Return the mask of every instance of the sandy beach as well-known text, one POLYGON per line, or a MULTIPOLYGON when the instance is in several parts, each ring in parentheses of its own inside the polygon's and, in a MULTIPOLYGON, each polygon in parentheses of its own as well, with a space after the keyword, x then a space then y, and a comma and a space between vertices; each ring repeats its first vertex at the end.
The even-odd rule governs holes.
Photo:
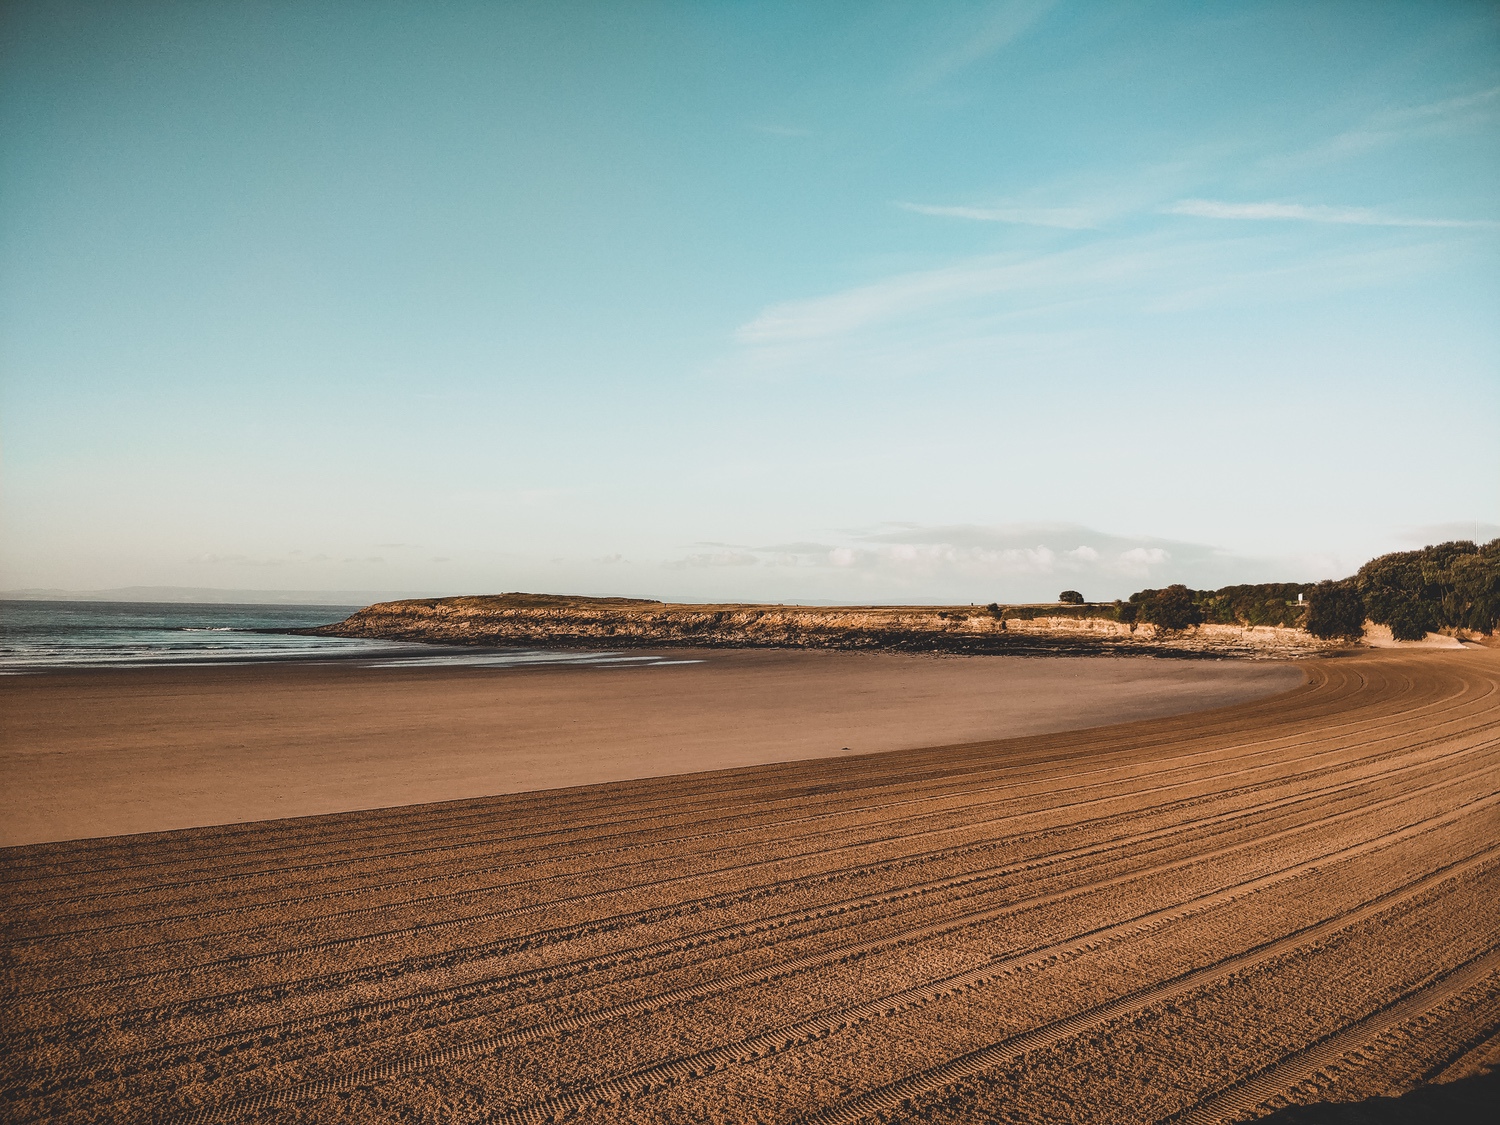
POLYGON ((0 680, 0 846, 367 809, 841 755, 949 745, 1069 730, 1225 706, 1297 687, 1304 672, 1288 664, 1136 658, 939 657, 865 653, 760 651, 697 653, 675 649, 669 659, 703 661, 652 667, 495 669, 478 667, 391 668, 270 664, 217 668, 115 670, 16 676, 0 680))
MULTIPOLYGON (((0 850, 6 1120, 355 1125, 416 1120, 505 1125, 564 1119, 584 1125, 860 1125, 867 1122, 1118 1121, 1489 1121, 1500 1038, 1499 791, 1500 654, 1482 650, 1381 651, 1299 664, 1291 691, 1150 721, 888 753, 847 755, 457 801, 0 850)), ((930 723, 966 695, 1033 693, 1013 721, 1061 720, 1071 697, 1104 711, 1177 688, 1178 704, 1246 688, 1257 668, 1053 661, 1030 664, 877 661, 859 669, 875 698, 841 694, 851 663, 795 660, 661 668, 647 674, 320 679, 304 698, 237 680, 184 679, 179 699, 247 740, 232 775, 254 799, 267 755, 248 735, 253 712, 338 710, 354 732, 430 698, 444 703, 475 757, 430 759, 481 784, 484 737, 521 773, 531 748, 499 736, 505 710, 552 731, 557 699, 655 724, 632 736, 638 766, 688 732, 721 754, 756 753, 756 724, 784 711, 827 736, 864 712, 873 737, 903 691, 930 723), (718 744, 693 699, 723 697, 743 731, 718 744), (1102 690, 1067 684, 1076 669, 1102 690)), ((357 759, 355 741, 301 739, 285 779, 316 775, 320 762, 377 777, 382 758, 357 759)), ((437 745, 433 710, 382 749, 391 761, 437 745)), ((580 776, 590 739, 546 735, 580 776)), ((1005 719, 1003 709, 965 713, 943 730, 1005 719)), ((105 682, 127 727, 125 678, 105 682)), ((213 776, 174 778, 183 794, 213 776)))

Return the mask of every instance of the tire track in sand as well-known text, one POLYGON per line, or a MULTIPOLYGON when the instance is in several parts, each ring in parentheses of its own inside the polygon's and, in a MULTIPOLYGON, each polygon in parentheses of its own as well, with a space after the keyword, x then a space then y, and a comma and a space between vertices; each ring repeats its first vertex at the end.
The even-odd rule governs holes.
POLYGON ((1163 1119, 1162 1125, 1215 1125, 1251 1117, 1269 1100, 1287 1092, 1330 1067, 1334 1067, 1405 1024, 1418 1022, 1473 988, 1487 982, 1493 987, 1500 972, 1500 949, 1492 947, 1442 976, 1421 982, 1392 1003, 1364 1017, 1179 1112, 1163 1119))
MULTIPOLYGON (((741 1041, 617 1077, 488 1119, 491 1125, 546 1121, 594 1105, 710 1073, 723 1067, 780 1052, 870 1019, 891 1015, 956 991, 966 991, 998 978, 1057 961, 1232 902, 1325 866, 1378 851, 1500 803, 1500 795, 1492 795, 1378 837, 1158 910, 873 1000, 834 1010, 741 1041)), ((384 1063, 357 1072, 252 1095, 165 1119, 177 1125, 202 1125, 252 1111, 361 1086, 632 1015, 657 1010, 723 991, 769 982, 810 969, 1017 912, 1011 907, 999 907, 962 919, 947 919, 900 934, 846 944, 842 947, 603 1009, 384 1063)), ((1500 845, 1493 845, 1468 859, 1367 901, 1356 909, 1263 946, 1262 952, 1347 927, 1405 897, 1413 897, 1432 884, 1500 858, 1500 845)), ((1239 962, 1247 953, 1219 963, 1239 962)))

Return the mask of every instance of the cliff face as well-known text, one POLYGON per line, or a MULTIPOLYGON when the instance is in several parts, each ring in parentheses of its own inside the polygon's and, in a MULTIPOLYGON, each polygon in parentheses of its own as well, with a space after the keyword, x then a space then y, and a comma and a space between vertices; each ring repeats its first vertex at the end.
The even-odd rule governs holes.
POLYGON ((624 599, 602 599, 508 594, 377 603, 336 624, 309 631, 324 635, 375 638, 449 644, 593 649, 672 646, 825 648, 966 653, 1068 653, 1149 652, 1165 655, 1297 656, 1338 648, 1296 629, 1206 625, 1175 633, 1159 633, 1152 625, 1129 626, 1104 617, 1038 616, 1025 619, 974 607, 808 607, 760 605, 686 605, 624 599))

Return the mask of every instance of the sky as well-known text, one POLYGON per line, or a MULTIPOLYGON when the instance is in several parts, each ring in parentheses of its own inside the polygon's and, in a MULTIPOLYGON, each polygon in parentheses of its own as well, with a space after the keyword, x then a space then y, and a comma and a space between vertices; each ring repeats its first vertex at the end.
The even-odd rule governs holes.
POLYGON ((1149 586, 1338 578, 1379 552, 1500 533, 1500 9, 1489 3, 192 3, 8 3, 0 11, 0 590, 150 586, 417 595, 527 590, 716 601, 973 602, 1047 600, 1066 587, 1103 600, 1149 586))

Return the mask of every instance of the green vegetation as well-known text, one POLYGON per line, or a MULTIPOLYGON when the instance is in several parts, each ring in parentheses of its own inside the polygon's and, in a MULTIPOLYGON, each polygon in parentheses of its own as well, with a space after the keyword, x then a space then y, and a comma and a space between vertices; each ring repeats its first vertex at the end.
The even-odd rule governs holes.
POLYGON ((1019 605, 1008 605, 1001 607, 998 616, 1019 620, 1032 620, 1040 618, 1057 618, 1080 619, 1094 618, 1115 619, 1115 607, 1110 603, 1063 604, 1019 605))
POLYGON ((1174 584, 1163 589, 1142 591, 1131 596, 1131 603, 1137 607, 1134 619, 1152 624, 1163 630, 1178 631, 1204 622, 1206 615, 1196 599, 1196 592, 1181 584, 1174 584))
POLYGON ((1420 639, 1425 633, 1443 628, 1472 630, 1489 635, 1500 621, 1500 538, 1481 546, 1471 541, 1451 541, 1417 550, 1383 555, 1365 564, 1352 580, 1361 595, 1370 620, 1390 626, 1395 639, 1420 639))
POLYGON ((1308 594, 1312 588, 1311 584, 1291 583, 1265 583, 1229 586, 1213 591, 1195 591, 1195 600, 1204 611, 1205 620, 1212 623, 1293 627, 1300 623, 1306 605, 1299 603, 1299 597, 1308 594))
POLYGON ((1359 593, 1350 582, 1323 581, 1313 587, 1309 594, 1304 626, 1311 634, 1323 639, 1357 639, 1362 635, 1366 614, 1364 602, 1359 593))
POLYGON ((1132 594, 1127 602, 1116 603, 1116 618, 1121 621, 1151 623, 1167 629, 1180 629, 1203 623, 1253 625, 1294 625, 1299 622, 1303 608, 1295 600, 1305 587, 1299 584, 1274 583, 1257 585, 1238 585, 1215 590, 1192 590, 1179 584, 1162 589, 1146 589, 1132 594))
POLYGON ((1462 540, 1381 556, 1365 564, 1354 577, 1337 582, 1234 585, 1215 590, 1192 590, 1180 585, 1139 591, 1113 607, 1117 621, 1150 623, 1171 631, 1202 623, 1304 627, 1317 637, 1353 639, 1361 635, 1365 619, 1390 626, 1396 640, 1418 640, 1431 631, 1464 629, 1490 634, 1500 622, 1500 538, 1484 545, 1462 540))
POLYGON ((1064 590, 1059 595, 1057 600, 1061 603, 1071 605, 1084 605, 1084 600, 1083 596, 1080 591, 1072 590, 1064 590))

